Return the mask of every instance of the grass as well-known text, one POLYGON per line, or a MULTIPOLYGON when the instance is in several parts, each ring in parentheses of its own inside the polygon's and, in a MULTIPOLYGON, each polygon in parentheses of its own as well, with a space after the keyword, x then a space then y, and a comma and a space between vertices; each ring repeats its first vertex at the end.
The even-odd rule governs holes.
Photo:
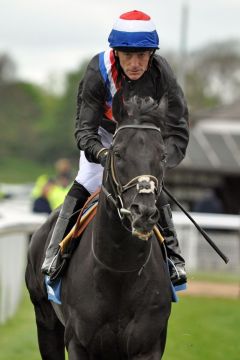
POLYGON ((169 324, 167 347, 163 360, 226 360, 238 360, 240 352, 239 332, 240 330, 240 300, 201 298, 183 297, 178 304, 173 304, 172 312, 169 324))
MULTIPOLYGON (((240 326, 240 301, 228 299, 214 299, 183 297, 178 304, 173 304, 172 314, 169 322, 167 346, 163 360, 226 360, 238 360, 240 352, 239 332, 240 326)), ((38 351, 36 329, 33 309, 26 291, 25 291, 22 303, 15 317, 9 321, 4 326, 0 326, 0 360, 40 360, 40 356, 38 351)))
POLYGON ((18 311, 17 314, 4 325, 0 327, 0 360, 40 360, 41 358, 38 351, 37 342, 37 335, 35 323, 34 313, 27 292, 25 290, 23 299, 18 311))

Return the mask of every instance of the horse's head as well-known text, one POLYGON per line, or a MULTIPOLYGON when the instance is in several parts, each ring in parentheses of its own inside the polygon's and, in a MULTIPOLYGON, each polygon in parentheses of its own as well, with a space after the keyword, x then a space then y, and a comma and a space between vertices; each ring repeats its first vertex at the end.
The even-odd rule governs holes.
POLYGON ((118 123, 118 127, 114 135, 108 158, 105 174, 108 184, 111 188, 111 197, 118 209, 119 214, 122 219, 129 219, 133 234, 141 239, 146 240, 152 235, 153 226, 158 222, 159 215, 156 203, 161 191, 166 159, 165 148, 162 135, 162 127, 165 114, 165 99, 158 104, 151 98, 140 98, 136 96, 127 101, 123 102, 123 107, 121 114, 115 110, 114 116, 118 123))

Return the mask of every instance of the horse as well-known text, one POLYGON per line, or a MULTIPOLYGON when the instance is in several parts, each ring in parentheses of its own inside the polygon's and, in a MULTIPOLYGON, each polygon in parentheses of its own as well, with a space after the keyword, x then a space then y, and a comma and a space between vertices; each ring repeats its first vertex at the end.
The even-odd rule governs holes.
POLYGON ((34 234, 29 247, 26 274, 26 283, 35 312, 39 348, 42 358, 46 360, 65 360, 65 346, 70 360, 158 360, 162 358, 165 349, 168 321, 171 311, 172 293, 170 279, 163 247, 159 242, 153 230, 159 218, 159 213, 156 206, 161 192, 166 164, 166 151, 163 138, 164 121, 166 116, 166 101, 163 99, 158 103, 151 98, 142 98, 135 96, 123 101, 120 109, 116 105, 114 116, 118 124, 107 158, 101 187, 96 215, 82 234, 80 243, 73 253, 67 269, 62 278, 61 293, 61 306, 48 301, 43 276, 40 270, 46 248, 49 241, 58 215, 58 211, 52 213, 47 220, 34 234))

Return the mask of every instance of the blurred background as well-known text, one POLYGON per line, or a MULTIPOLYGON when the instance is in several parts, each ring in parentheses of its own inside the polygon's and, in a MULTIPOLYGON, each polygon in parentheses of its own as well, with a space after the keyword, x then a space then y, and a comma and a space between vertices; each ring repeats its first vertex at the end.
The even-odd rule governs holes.
POLYGON ((240 0, 210 0, 206 1, 182 0, 157 1, 127 0, 116 2, 92 0, 87 2, 72 0, 56 0, 36 2, 29 0, 2 0, 0 16, 0 345, 0 359, 40 359, 37 349, 33 313, 24 285, 27 245, 31 234, 54 208, 61 203, 76 174, 79 155, 73 135, 78 84, 91 57, 108 47, 107 38, 115 19, 123 12, 138 9, 150 14, 158 29, 160 40, 160 54, 168 59, 184 91, 189 105, 191 134, 186 158, 178 167, 167 174, 165 183, 167 187, 192 215, 231 260, 227 265, 223 262, 173 203, 174 217, 189 276, 189 291, 173 309, 165 359, 191 360, 205 358, 209 360, 224 359, 227 352, 230 360, 239 359, 240 347, 233 342, 240 329, 239 301, 240 295, 240 217, 240 55, 240 0))

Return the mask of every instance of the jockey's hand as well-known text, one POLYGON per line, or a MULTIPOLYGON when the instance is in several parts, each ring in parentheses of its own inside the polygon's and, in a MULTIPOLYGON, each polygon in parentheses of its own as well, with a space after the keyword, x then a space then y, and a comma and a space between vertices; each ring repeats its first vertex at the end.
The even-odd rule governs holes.
POLYGON ((105 166, 108 153, 108 149, 103 149, 99 154, 98 159, 100 163, 104 168, 105 166))

